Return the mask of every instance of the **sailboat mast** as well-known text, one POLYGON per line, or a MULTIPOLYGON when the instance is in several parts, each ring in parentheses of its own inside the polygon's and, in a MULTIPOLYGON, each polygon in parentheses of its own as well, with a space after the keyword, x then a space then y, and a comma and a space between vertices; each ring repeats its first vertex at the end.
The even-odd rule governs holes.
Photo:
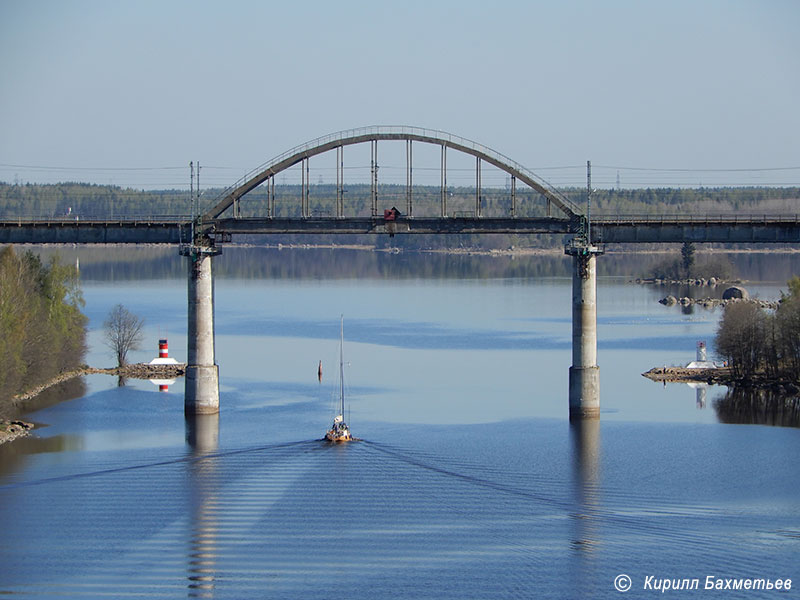
POLYGON ((344 420, 344 389, 343 366, 343 314, 341 318, 340 339, 340 392, 341 414, 344 420))

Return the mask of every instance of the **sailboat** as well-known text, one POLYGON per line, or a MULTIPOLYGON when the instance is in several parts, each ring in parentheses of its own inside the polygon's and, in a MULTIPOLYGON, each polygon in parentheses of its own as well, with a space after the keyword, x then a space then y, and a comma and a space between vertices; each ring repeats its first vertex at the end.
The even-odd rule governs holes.
POLYGON ((344 422, 344 396, 343 357, 343 317, 342 315, 340 334, 340 359, 339 380, 340 384, 339 389, 340 393, 339 404, 339 414, 334 417, 332 427, 326 433, 325 437, 328 441, 336 443, 353 441, 348 425, 344 422))

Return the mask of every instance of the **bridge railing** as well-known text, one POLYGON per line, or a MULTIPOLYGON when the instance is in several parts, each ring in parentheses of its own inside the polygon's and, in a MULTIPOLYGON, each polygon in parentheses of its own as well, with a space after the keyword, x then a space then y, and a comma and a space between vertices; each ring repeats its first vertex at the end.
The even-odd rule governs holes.
POLYGON ((462 146, 484 154, 520 172, 529 177, 558 197, 568 201, 556 187, 543 178, 507 156, 477 142, 439 130, 409 126, 372 126, 345 130, 325 135, 296 146, 261 164, 244 175, 238 180, 220 193, 217 197, 206 206, 207 209, 267 169, 271 166, 278 164, 290 157, 315 148, 338 141, 372 135, 402 135, 417 136, 462 146))
POLYGON ((610 223, 618 224, 622 223, 639 224, 679 224, 683 223, 688 224, 721 223, 730 224, 777 223, 800 223, 800 214, 738 213, 723 213, 689 214, 684 213, 680 214, 623 214, 619 215, 609 214, 592 215, 592 222, 597 224, 610 223))
MULTIPOLYGON (((742 224, 765 223, 769 224, 782 223, 791 223, 800 224, 800 214, 738 213, 684 214, 604 214, 592 215, 592 223, 601 224, 607 223, 614 224, 646 224, 650 225, 667 224, 698 224, 711 223, 742 224)), ((87 225, 130 224, 148 226, 189 224, 190 220, 186 215, 168 215, 97 217, 74 215, 53 217, 29 216, 16 216, 0 217, 0 222, 3 226, 24 225, 43 226, 63 226, 77 223, 87 225)), ((459 211, 450 216, 464 218, 475 217, 474 211, 459 211)), ((340 219, 330 212, 314 215, 319 218, 340 219)))
POLYGON ((129 216, 101 217, 86 217, 79 215, 68 215, 70 216, 47 217, 25 216, 0 217, 0 223, 4 226, 25 226, 29 225, 36 226, 60 226, 76 224, 93 225, 125 224, 161 226, 166 225, 173 225, 188 224, 191 220, 184 215, 157 215, 143 216, 139 215, 129 216))

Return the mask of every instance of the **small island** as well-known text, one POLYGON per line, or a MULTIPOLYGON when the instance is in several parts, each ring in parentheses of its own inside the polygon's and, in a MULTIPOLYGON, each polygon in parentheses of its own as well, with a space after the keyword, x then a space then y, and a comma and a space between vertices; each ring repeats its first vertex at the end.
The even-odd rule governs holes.
POLYGON ((789 394, 795 394, 800 393, 800 382, 790 378, 775 378, 759 375, 748 377, 736 377, 732 369, 728 367, 708 368, 692 368, 672 366, 656 367, 642 374, 645 377, 653 381, 675 383, 703 383, 711 385, 725 385, 731 387, 756 388, 771 388, 789 394))
POLYGON ((724 363, 721 367, 712 363, 704 364, 693 363, 684 367, 668 366, 653 368, 642 375, 654 381, 673 382, 693 382, 745 387, 771 387, 793 394, 800 392, 800 277, 794 276, 788 283, 788 293, 782 293, 779 301, 767 304, 745 298, 729 299, 724 305, 724 311, 718 327, 715 343, 717 353, 724 363))

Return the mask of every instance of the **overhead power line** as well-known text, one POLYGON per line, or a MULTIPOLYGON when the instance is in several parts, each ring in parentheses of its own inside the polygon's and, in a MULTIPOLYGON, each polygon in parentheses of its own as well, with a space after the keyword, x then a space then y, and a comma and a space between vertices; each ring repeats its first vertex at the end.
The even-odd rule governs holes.
POLYGON ((637 171, 664 172, 677 172, 682 173, 686 172, 699 173, 734 172, 759 172, 782 171, 800 170, 800 166, 790 167, 772 167, 750 168, 656 168, 597 165, 598 168, 637 171))
MULTIPOLYGON (((77 171, 148 171, 171 170, 185 170, 187 166, 171 166, 149 167, 79 167, 57 166, 28 165, 0 163, 0 167, 39 170, 77 171)), ((203 169, 239 170, 232 167, 219 167, 203 165, 203 169)))

